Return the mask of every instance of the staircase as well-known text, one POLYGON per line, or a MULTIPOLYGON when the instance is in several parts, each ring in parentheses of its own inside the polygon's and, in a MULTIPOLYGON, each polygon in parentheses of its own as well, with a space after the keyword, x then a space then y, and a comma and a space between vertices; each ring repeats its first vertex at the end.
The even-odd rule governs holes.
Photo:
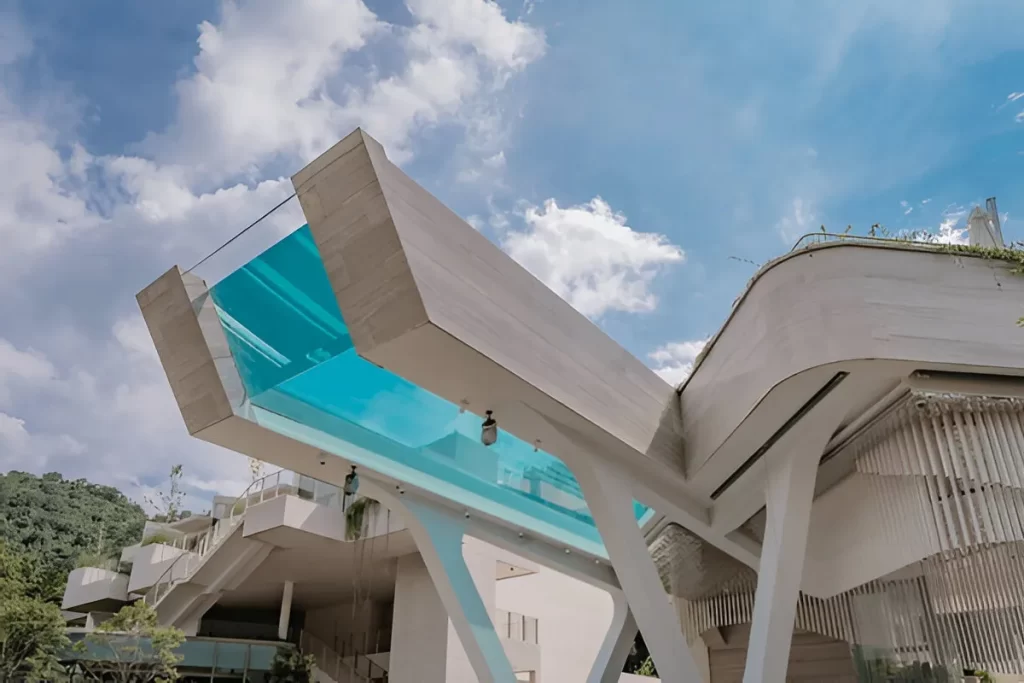
POLYGON ((163 573, 145 595, 145 602, 157 611, 160 623, 182 627, 187 633, 198 628, 198 620, 218 599, 223 591, 236 587, 267 557, 272 549, 270 545, 243 537, 244 514, 249 507, 279 496, 297 493, 297 487, 283 482, 281 472, 276 472, 255 481, 234 501, 226 517, 219 520, 207 530, 181 541, 192 550, 178 557, 163 573), (217 553, 222 547, 226 552, 217 553))
MULTIPOLYGON (((356 652, 343 654, 337 652, 321 640, 304 630, 300 637, 300 648, 303 654, 313 655, 316 663, 316 683, 388 683, 388 671, 381 664, 389 661, 389 653, 379 653, 369 654, 356 652)), ((342 650, 346 649, 343 643, 342 650)))

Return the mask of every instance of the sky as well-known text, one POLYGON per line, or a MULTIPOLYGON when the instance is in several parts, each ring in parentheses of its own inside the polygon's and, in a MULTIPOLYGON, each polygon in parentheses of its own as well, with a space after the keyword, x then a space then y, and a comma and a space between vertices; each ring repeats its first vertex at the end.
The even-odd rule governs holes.
MULTIPOLYGON (((759 265, 791 248, 800 235, 826 228, 864 233, 872 223, 959 239, 970 207, 996 195, 1008 240, 1024 238, 1024 46, 1019 39, 1024 5, 1011 0, 716 3, 523 0, 182 0, 154 2, 0 0, 0 470, 53 471, 117 486, 137 500, 161 486, 172 463, 182 463, 190 502, 201 508, 213 494, 239 492, 250 478, 246 459, 187 437, 133 296, 173 264, 192 265, 291 193, 290 176, 358 125, 381 142, 393 161, 672 384, 680 381, 759 265)), ((303 224, 293 201, 273 217, 284 231, 303 224)))

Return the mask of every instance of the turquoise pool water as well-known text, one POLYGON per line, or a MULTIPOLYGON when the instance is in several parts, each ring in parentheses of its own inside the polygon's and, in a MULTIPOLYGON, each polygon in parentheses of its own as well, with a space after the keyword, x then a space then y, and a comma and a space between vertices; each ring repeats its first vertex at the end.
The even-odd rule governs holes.
MULTIPOLYGON (((496 444, 488 448, 478 442, 481 418, 357 356, 308 226, 303 226, 210 289, 257 422, 287 435, 413 485, 440 493, 468 507, 495 515, 588 552, 605 554, 601 540, 573 475, 559 459, 503 431, 496 444)), ((634 502, 637 520, 643 519, 648 509, 634 502)))

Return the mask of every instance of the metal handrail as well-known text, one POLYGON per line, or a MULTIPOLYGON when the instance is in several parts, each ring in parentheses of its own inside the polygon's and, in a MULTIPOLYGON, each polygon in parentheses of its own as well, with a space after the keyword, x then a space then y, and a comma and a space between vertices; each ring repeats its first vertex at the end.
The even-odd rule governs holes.
POLYGON ((388 682, 388 671, 372 661, 366 653, 355 653, 348 655, 338 653, 330 646, 315 636, 304 630, 300 635, 300 649, 303 654, 312 654, 318 668, 335 681, 341 681, 341 667, 343 666, 358 677, 366 681, 379 682, 388 682))
POLYGON ((254 481, 233 501, 228 518, 217 521, 208 529, 196 535, 202 536, 196 544, 196 552, 186 550, 172 562, 156 581, 144 597, 145 602, 154 608, 158 605, 160 598, 168 592, 173 585, 189 579, 201 563, 193 565, 193 563, 202 559, 218 546, 230 534, 241 519, 254 488, 258 486, 261 492, 261 500, 265 481, 271 477, 280 477, 281 470, 254 481), (235 512, 240 502, 242 503, 241 511, 236 517, 235 512), (167 587, 162 592, 161 587, 167 587))
POLYGON ((887 237, 883 236, 858 235, 843 233, 812 232, 802 235, 797 241, 790 252, 825 243, 834 242, 846 242, 877 245, 879 246, 918 247, 929 250, 938 250, 950 246, 946 243, 935 241, 934 236, 927 233, 919 232, 892 235, 887 237), (930 237, 934 239, 920 239, 930 237))
MULTIPOLYGON (((202 563, 203 558, 219 546, 222 541, 228 537, 242 519, 248 507, 262 503, 282 495, 301 493, 301 484, 282 480, 287 476, 302 476, 287 470, 279 470, 254 481, 233 501, 226 517, 216 522, 208 530, 182 536, 181 548, 184 552, 169 565, 145 596, 146 603, 154 607, 158 604, 161 597, 175 584, 189 579, 202 563), (194 540, 193 550, 186 549, 188 544, 184 539, 194 540)), ((329 499, 340 492, 340 488, 309 477, 313 482, 312 496, 317 499, 317 488, 323 486, 329 499)), ((179 539, 167 545, 174 547, 179 539)))

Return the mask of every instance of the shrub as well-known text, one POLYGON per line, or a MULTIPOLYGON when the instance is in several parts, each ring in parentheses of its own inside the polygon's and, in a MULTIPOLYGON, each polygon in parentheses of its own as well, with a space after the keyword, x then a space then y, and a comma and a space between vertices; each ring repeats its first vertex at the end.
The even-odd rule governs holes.
POLYGON ((169 544, 174 540, 173 536, 165 532, 158 531, 151 534, 143 539, 140 545, 145 546, 153 544, 169 544))

